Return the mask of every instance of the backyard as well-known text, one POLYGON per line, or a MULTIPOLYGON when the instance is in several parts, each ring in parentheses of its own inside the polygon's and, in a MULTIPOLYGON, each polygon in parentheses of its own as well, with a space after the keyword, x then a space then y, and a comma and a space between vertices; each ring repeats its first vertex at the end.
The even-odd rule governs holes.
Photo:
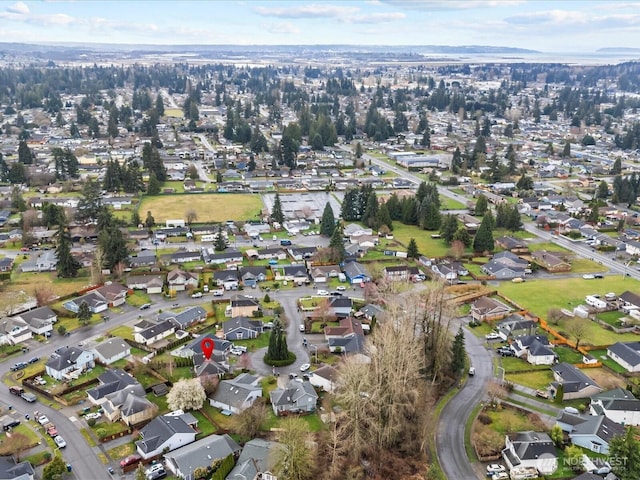
POLYGON ((237 220, 245 220, 256 219, 263 207, 261 198, 257 195, 241 194, 176 194, 172 195, 146 196, 142 199, 139 211, 144 218, 147 211, 151 211, 156 223, 164 223, 168 219, 185 219, 187 211, 193 210, 197 213, 197 222, 222 222, 230 219, 237 220))

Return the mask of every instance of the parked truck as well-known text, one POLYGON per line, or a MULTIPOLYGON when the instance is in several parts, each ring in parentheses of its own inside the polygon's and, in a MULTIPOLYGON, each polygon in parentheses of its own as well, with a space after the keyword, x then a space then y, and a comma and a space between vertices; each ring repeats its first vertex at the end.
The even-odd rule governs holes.
POLYGON ((538 478, 539 474, 538 470, 534 467, 516 466, 509 471, 511 480, 522 480, 538 478))

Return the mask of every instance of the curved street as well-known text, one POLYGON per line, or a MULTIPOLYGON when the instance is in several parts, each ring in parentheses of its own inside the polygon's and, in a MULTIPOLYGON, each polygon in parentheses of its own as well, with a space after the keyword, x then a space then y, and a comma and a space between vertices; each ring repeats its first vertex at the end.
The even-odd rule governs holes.
POLYGON ((476 472, 473 467, 467 455, 465 447, 465 429, 467 420, 475 406, 483 400, 487 384, 493 378, 493 367, 492 358, 483 341, 464 328, 466 350, 471 362, 476 371, 475 376, 468 378, 464 385, 456 395, 450 399, 442 411, 440 416, 436 434, 436 450, 440 465, 446 478, 470 480, 474 478, 483 478, 483 472, 476 472))

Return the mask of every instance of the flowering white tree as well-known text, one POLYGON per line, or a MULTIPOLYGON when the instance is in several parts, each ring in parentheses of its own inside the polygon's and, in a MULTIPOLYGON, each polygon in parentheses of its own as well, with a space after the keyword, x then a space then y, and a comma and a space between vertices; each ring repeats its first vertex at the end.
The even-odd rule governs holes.
POLYGON ((206 399, 206 395, 205 390, 198 378, 193 379, 182 379, 174 384, 167 396, 167 401, 168 405, 171 410, 197 410, 201 409, 206 399))

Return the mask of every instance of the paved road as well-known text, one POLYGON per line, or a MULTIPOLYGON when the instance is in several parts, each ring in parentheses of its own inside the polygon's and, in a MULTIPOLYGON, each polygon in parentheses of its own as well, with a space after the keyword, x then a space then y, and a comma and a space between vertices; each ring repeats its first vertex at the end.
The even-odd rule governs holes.
POLYGON ((493 367, 491 355, 484 345, 483 340, 478 338, 465 328, 465 335, 466 349, 476 373, 474 377, 469 377, 465 384, 461 389, 447 404, 441 413, 436 435, 436 448, 439 461, 446 478, 470 480, 479 476, 472 466, 465 449, 465 428, 467 419, 474 406, 483 400, 487 384, 493 377, 493 367))

